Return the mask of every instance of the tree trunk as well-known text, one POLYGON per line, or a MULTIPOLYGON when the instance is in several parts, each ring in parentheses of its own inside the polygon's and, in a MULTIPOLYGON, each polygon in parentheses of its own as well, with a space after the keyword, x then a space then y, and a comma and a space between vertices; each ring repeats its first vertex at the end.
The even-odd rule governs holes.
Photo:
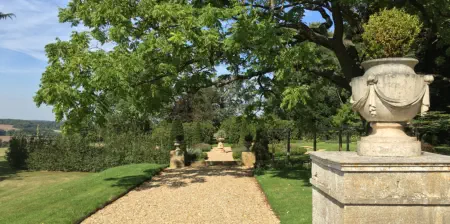
POLYGON ((287 157, 287 162, 289 162, 290 158, 290 151, 291 153, 290 142, 291 131, 292 130, 288 129, 288 133, 287 146, 287 155, 286 159, 287 157))
POLYGON ((313 139, 314 137, 313 144, 313 150, 316 151, 317 151, 317 131, 315 126, 314 125, 313 134, 313 139))
POLYGON ((342 151, 342 130, 340 127, 338 135, 339 137, 339 151, 342 151))
POLYGON ((346 136, 346 151, 350 151, 350 146, 349 148, 350 144, 349 146, 350 142, 350 132, 347 131, 346 136))

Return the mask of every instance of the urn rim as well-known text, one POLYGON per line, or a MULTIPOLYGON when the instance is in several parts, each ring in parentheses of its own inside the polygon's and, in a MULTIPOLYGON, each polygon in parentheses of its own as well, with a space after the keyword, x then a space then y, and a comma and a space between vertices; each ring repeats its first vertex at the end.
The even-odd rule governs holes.
POLYGON ((414 58, 402 57, 396 57, 394 58, 384 58, 368 60, 361 63, 361 64, 365 71, 366 71, 375 66, 385 64, 402 64, 407 66, 413 69, 417 65, 419 61, 418 60, 414 58))

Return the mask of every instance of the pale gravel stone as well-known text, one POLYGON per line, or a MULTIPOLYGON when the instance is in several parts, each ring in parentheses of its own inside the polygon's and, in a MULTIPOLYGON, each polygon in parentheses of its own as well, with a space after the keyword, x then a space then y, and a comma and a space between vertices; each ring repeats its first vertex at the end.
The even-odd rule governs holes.
POLYGON ((84 224, 99 223, 171 223, 234 224, 242 224, 246 223, 265 224, 280 223, 268 204, 255 179, 251 175, 251 171, 239 168, 214 167, 188 168, 173 170, 168 169, 158 176, 147 182, 85 220, 84 224))

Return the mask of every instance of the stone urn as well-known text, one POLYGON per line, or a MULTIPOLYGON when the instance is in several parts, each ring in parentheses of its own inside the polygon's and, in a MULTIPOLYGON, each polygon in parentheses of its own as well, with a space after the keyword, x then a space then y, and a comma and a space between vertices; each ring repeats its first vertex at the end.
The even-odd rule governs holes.
POLYGON ((370 124, 373 130, 369 136, 361 138, 357 145, 357 154, 363 156, 417 156, 421 155, 421 144, 415 137, 411 137, 406 134, 403 129, 403 125, 410 121, 419 113, 423 115, 428 111, 430 105, 429 94, 429 85, 433 80, 433 76, 429 75, 417 75, 414 70, 415 65, 419 62, 415 59, 409 58, 385 58, 366 61, 362 63, 365 73, 363 76, 353 78, 350 84, 352 88, 352 96, 351 101, 353 105, 353 109, 361 114, 370 124))
POLYGON ((221 137, 219 137, 218 139, 217 137, 218 145, 219 150, 220 149, 224 149, 224 144, 223 143, 225 139, 221 137))
POLYGON ((175 148, 175 152, 177 156, 179 156, 183 155, 183 153, 181 149, 180 148, 180 143, 177 141, 175 141, 174 144, 175 148))

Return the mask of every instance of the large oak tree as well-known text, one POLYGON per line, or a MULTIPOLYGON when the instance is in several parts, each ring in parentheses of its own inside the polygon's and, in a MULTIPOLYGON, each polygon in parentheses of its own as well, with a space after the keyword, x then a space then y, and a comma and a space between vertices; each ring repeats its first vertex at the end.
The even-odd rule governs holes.
MULTIPOLYGON (((445 0, 374 1, 354 0, 331 1, 313 0, 230 1, 226 0, 159 1, 154 0, 72 0, 67 7, 60 10, 59 21, 88 27, 90 31, 73 33, 69 41, 57 41, 46 46, 49 65, 43 75, 40 88, 35 97, 36 103, 53 105, 57 120, 67 119, 66 126, 75 126, 85 120, 101 123, 107 113, 116 110, 116 103, 124 100, 143 115, 155 113, 179 96, 194 93, 200 89, 213 86, 220 87, 243 80, 250 80, 256 85, 259 92, 270 93, 278 81, 294 76, 300 76, 312 79, 325 79, 342 89, 350 89, 349 82, 352 78, 364 74, 360 64, 365 58, 360 38, 363 31, 362 24, 367 21, 370 15, 386 7, 402 7, 411 13, 419 15, 424 24, 418 55, 422 60, 418 68, 419 72, 445 75, 450 70, 448 60, 450 54, 448 32, 450 4, 445 0), (302 20, 307 10, 314 11, 321 15, 324 22, 307 24, 302 20), (216 67, 224 64, 231 73, 217 76, 216 67)), ((440 89, 437 94, 443 93, 440 89)))

